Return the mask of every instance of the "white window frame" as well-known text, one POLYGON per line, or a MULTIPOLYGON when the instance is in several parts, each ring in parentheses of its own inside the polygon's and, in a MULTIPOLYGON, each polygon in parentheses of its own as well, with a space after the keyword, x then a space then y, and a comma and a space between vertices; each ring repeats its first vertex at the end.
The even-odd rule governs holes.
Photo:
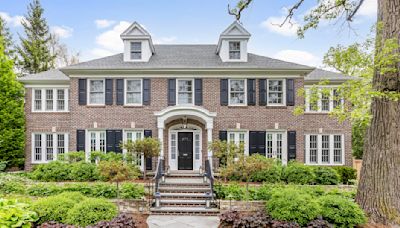
POLYGON ((242 53, 241 54, 242 48, 242 42, 238 40, 232 40, 228 41, 228 59, 232 61, 237 61, 242 59, 241 55, 242 53), (239 50, 232 50, 230 49, 231 43, 239 43, 239 50), (231 51, 238 52, 239 52, 239 58, 231 58, 231 51))
POLYGON ((271 134, 272 136, 272 157, 270 158, 277 159, 277 153, 278 143, 277 145, 278 139, 278 134, 281 134, 282 138, 281 139, 282 146, 281 144, 281 157, 282 164, 286 165, 288 161, 287 139, 287 131, 281 130, 266 130, 265 139, 265 155, 268 159, 268 135, 271 134))
POLYGON ((31 134, 31 163, 33 164, 37 164, 46 163, 57 160, 58 150, 58 135, 64 135, 64 151, 63 155, 68 153, 69 139, 69 134, 64 132, 35 132, 31 134), (35 156, 35 135, 41 135, 41 159, 36 161, 35 156), (51 147, 53 154, 53 159, 51 160, 47 160, 47 135, 52 135, 52 147, 51 147))
POLYGON ((247 79, 243 78, 231 78, 233 79, 228 79, 228 106, 247 106, 247 79), (237 103, 231 103, 231 81, 233 80, 243 80, 244 82, 244 102, 243 104, 237 103))
MULTIPOLYGON (((143 139, 144 137, 144 130, 142 129, 137 129, 131 128, 133 129, 123 129, 123 142, 127 142, 128 140, 128 134, 131 133, 132 133, 132 141, 134 141, 138 140, 137 134, 140 133, 140 139, 143 139)), ((144 156, 142 155, 139 162, 135 165, 138 165, 139 166, 141 171, 145 170, 144 169, 144 156)), ((127 155, 127 150, 125 149, 122 150, 124 157, 127 155)))
POLYGON ((36 113, 43 112, 69 112, 69 90, 68 88, 56 87, 49 87, 47 88, 32 88, 32 96, 31 100, 32 102, 31 107, 31 111, 36 113), (64 92, 64 109, 62 110, 58 110, 58 90, 63 90, 64 92), (47 107, 47 90, 52 90, 53 95, 52 99, 53 105, 52 109, 48 110, 47 107), (40 109, 36 109, 35 104, 36 99, 35 98, 35 91, 41 91, 41 102, 40 109))
POLYGON ((227 142, 230 143, 231 143, 231 140, 230 135, 233 134, 234 136, 234 143, 237 145, 239 145, 240 141, 240 134, 244 134, 244 155, 248 156, 249 154, 249 131, 247 130, 238 130, 234 129, 236 130, 228 130, 227 133, 227 142))
POLYGON ((104 106, 105 104, 106 91, 105 90, 105 79, 103 78, 94 78, 92 79, 88 79, 87 88, 87 93, 88 105, 93 106, 104 106), (103 102, 101 103, 95 104, 97 103, 91 103, 90 94, 91 96, 90 92, 91 93, 90 89, 91 81, 99 81, 102 80, 103 82, 103 102))
POLYGON ((286 106, 286 80, 281 78, 272 79, 267 79, 266 91, 267 93, 267 106, 286 106), (278 81, 276 80, 282 81, 282 103, 270 103, 269 94, 269 82, 272 81, 278 81))
MULTIPOLYGON (((190 78, 179 78, 181 79, 176 79, 176 105, 183 106, 193 106, 195 98, 194 99, 195 93, 194 89, 195 91, 194 79, 190 78), (192 83, 192 92, 191 90, 192 96, 191 103, 181 104, 179 104, 179 81, 191 81, 192 83)), ((186 93, 188 93, 187 91, 186 93)))
POLYGON ((143 79, 141 78, 127 78, 129 79, 124 79, 124 105, 127 106, 142 106, 143 104, 143 79), (141 100, 140 98, 140 103, 127 103, 127 93, 128 93, 127 89, 128 85, 128 81, 132 81, 130 80, 135 80, 140 81, 140 94, 141 100))
POLYGON ((138 61, 143 59, 143 42, 139 41, 131 41, 129 44, 129 59, 133 61, 138 61), (140 54, 140 58, 134 59, 136 58, 132 58, 132 54, 133 52, 138 53, 139 53, 139 51, 135 50, 136 51, 132 50, 132 44, 134 43, 140 43, 140 54))
POLYGON ((86 131, 86 137, 85 147, 86 157, 89 162, 90 155, 91 153, 92 152, 91 147, 91 133, 95 133, 95 150, 92 151, 100 151, 101 151, 100 148, 101 148, 100 139, 100 134, 103 133, 104 133, 104 151, 102 152, 106 153, 107 151, 107 134, 106 130, 102 129, 90 129, 86 131))
MULTIPOLYGON (((319 88, 318 89, 318 98, 319 98, 317 102, 317 110, 311 110, 310 108, 310 104, 311 88, 312 87, 309 86, 305 87, 305 92, 306 96, 305 101, 305 112, 308 113, 329 113, 333 111, 334 109, 334 95, 333 91, 336 89, 338 89, 338 87, 332 86, 322 86, 319 88), (324 89, 328 89, 330 90, 329 97, 329 110, 327 111, 323 111, 322 108, 322 90, 324 89)), ((343 109, 344 105, 344 99, 342 98, 340 98, 340 104, 342 107, 343 109)))
POLYGON ((345 157, 345 146, 344 135, 342 134, 306 134, 305 137, 305 150, 306 164, 309 165, 320 165, 335 166, 339 166, 344 165, 345 157), (329 162, 322 162, 322 136, 325 135, 329 135, 329 162), (310 136, 312 135, 316 135, 317 137, 317 162, 310 162, 310 136), (340 135, 341 139, 341 162, 335 162, 334 159, 334 136, 336 135, 340 135))

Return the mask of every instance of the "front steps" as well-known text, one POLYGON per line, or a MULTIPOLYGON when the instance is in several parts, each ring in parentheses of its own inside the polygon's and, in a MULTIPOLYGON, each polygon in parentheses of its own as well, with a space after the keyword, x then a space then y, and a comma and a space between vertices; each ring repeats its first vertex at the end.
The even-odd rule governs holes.
POLYGON ((211 193, 210 185, 203 180, 203 176, 197 172, 184 172, 173 172, 165 176, 165 181, 159 184, 160 207, 153 206, 150 210, 152 214, 163 215, 219 215, 219 210, 215 205, 211 203, 209 208, 206 207, 206 201, 209 200, 209 196, 211 193))

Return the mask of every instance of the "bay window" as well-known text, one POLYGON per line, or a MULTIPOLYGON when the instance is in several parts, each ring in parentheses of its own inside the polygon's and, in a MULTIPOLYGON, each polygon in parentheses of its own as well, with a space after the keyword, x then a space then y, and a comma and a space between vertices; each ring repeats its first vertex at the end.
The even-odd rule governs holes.
POLYGON ((247 104, 246 95, 246 80, 244 79, 229 79, 229 105, 233 106, 240 105, 245 105, 247 104))

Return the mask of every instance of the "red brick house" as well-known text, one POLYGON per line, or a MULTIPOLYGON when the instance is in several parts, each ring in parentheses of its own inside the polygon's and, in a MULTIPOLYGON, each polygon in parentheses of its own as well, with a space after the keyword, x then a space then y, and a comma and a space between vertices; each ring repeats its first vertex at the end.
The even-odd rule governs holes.
MULTIPOLYGON (((91 151, 110 151, 125 153, 119 146, 119 142, 146 137, 157 137, 162 144, 161 154, 165 159, 165 166, 172 170, 197 170, 204 166, 204 161, 214 155, 208 149, 208 142, 217 139, 245 143, 245 154, 259 153, 268 157, 281 159, 284 164, 293 159, 312 165, 351 165, 351 125, 347 122, 341 123, 327 114, 340 103, 331 98, 336 94, 335 87, 349 78, 340 74, 325 71, 306 66, 261 56, 247 52, 247 45, 251 34, 235 21, 220 36, 217 45, 153 45, 151 35, 136 22, 120 35, 125 48, 123 53, 33 75, 27 75, 19 79, 26 87, 25 107, 26 119, 26 170, 36 164, 45 163, 56 159, 58 155, 72 151, 85 151, 88 158, 91 151), (331 97, 321 95, 317 108, 310 108, 306 99, 296 94, 298 90, 313 85, 321 80, 330 80, 331 97), (305 115, 297 116, 292 113, 296 105, 306 105, 305 115)), ((154 169, 154 163, 146 169, 154 169)))

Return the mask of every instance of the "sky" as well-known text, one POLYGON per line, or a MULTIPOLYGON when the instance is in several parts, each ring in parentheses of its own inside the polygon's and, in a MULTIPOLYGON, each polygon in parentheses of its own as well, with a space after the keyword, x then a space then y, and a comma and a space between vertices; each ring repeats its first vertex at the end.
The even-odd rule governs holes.
MULTIPOLYGON (((123 52, 123 44, 119 36, 134 20, 140 23, 152 36, 153 42, 157 44, 217 44, 220 33, 234 21, 234 17, 227 13, 228 4, 234 6, 237 0, 40 0, 44 10, 44 16, 47 20, 51 31, 59 36, 61 42, 66 44, 72 52, 79 52, 81 62, 123 52)), ((307 0, 298 11, 292 21, 293 25, 287 24, 282 27, 276 26, 283 21, 287 8, 298 1, 294 0, 254 0, 252 5, 242 13, 241 23, 252 35, 248 45, 249 52, 275 58, 317 67, 324 67, 321 60, 330 47, 341 45, 347 45, 365 40, 371 33, 371 28, 376 21, 377 0, 366 0, 356 16, 350 26, 342 21, 323 22, 316 30, 312 30, 306 33, 304 39, 299 39, 296 35, 296 31, 306 13, 310 11, 317 1, 313 0, 307 0)), ((16 42, 18 43, 18 36, 24 34, 21 21, 26 13, 30 0, 0 0, 0 15, 6 20, 16 42)))

